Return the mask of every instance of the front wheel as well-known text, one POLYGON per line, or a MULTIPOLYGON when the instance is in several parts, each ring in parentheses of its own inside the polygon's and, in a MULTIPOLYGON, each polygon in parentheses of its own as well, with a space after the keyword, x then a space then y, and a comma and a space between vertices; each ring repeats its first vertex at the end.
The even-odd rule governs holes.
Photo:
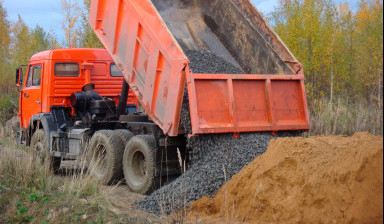
POLYGON ((156 151, 155 138, 150 135, 142 135, 133 137, 127 144, 125 150, 123 160, 123 167, 125 179, 128 186, 131 191, 135 193, 142 194, 149 194, 155 190, 159 187, 159 185, 156 180, 156 151))
POLYGON ((61 162, 61 158, 51 156, 49 151, 48 142, 46 138, 45 133, 43 129, 40 129, 36 130, 31 139, 30 147, 31 151, 32 152, 34 157, 36 157, 40 159, 42 163, 47 164, 48 164, 50 169, 51 169, 55 172, 60 168, 61 162))

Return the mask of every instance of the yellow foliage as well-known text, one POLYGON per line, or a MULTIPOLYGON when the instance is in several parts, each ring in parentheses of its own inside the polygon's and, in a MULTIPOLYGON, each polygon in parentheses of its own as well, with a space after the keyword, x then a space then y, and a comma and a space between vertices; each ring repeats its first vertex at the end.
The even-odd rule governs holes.
POLYGON ((277 32, 300 61, 304 63, 307 81, 307 91, 310 100, 336 96, 347 97, 365 97, 368 101, 381 103, 382 95, 383 51, 383 0, 360 0, 359 8, 356 13, 351 9, 347 1, 338 5, 332 0, 279 0, 280 5, 272 15, 272 22, 277 32))

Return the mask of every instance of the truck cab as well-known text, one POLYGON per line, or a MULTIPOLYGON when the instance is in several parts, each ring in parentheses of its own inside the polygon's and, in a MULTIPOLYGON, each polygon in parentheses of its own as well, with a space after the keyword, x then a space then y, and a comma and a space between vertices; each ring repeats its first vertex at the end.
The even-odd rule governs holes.
POLYGON ((118 125, 117 106, 124 107, 120 112, 121 114, 136 113, 138 104, 135 96, 131 90, 121 101, 121 91, 123 84, 123 76, 105 49, 57 49, 34 54, 26 66, 20 66, 16 71, 16 85, 21 88, 19 102, 20 131, 18 133, 18 141, 31 147, 31 151, 37 154, 43 161, 48 161, 51 168, 55 170, 59 169, 62 159, 76 160, 83 157, 84 151, 90 139, 95 132, 101 129, 113 129, 118 125), (23 68, 27 68, 24 75, 25 79, 23 83, 23 68))
MULTIPOLYGON (((118 103, 123 81, 122 75, 105 49, 60 49, 58 50, 44 51, 33 56, 26 67, 25 81, 20 92, 19 105, 20 105, 18 116, 20 117, 21 127, 25 130, 30 129, 36 116, 43 113, 51 113, 52 108, 59 107, 66 108, 73 116, 74 112, 70 105, 71 98, 71 94, 82 90, 83 86, 91 82, 94 86, 94 89, 100 96, 109 98, 118 103)), ((132 91, 128 98, 127 104, 132 111, 136 110, 137 101, 132 91)))

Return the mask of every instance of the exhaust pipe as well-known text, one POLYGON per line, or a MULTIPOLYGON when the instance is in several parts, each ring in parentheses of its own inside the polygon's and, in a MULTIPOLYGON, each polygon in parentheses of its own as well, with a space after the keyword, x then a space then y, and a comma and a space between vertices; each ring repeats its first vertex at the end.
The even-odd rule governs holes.
POLYGON ((122 91, 120 96, 119 103, 117 110, 117 114, 119 118, 122 115, 126 115, 127 113, 127 103, 129 91, 129 85, 125 79, 124 78, 123 84, 122 91))

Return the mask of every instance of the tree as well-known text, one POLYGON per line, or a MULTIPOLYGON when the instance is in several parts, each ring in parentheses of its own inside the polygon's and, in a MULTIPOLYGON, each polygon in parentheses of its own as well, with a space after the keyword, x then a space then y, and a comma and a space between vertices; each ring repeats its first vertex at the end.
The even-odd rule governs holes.
POLYGON ((346 2, 337 6, 333 0, 280 0, 280 5, 272 15, 272 21, 276 30, 299 60, 305 64, 308 95, 310 100, 319 99, 325 97, 329 98, 332 104, 334 96, 353 98, 357 99, 363 97, 371 102, 376 101, 382 104, 383 72, 383 0, 360 0, 360 5, 358 10, 355 14, 346 2))
POLYGON ((332 0, 279 0, 280 5, 272 15, 272 21, 278 34, 281 36, 290 49, 305 66, 307 82, 308 95, 310 99, 317 99, 330 94, 332 64, 334 61, 333 55, 334 37, 333 35, 336 29, 335 18, 335 5, 332 0))
POLYGON ((3 60, 0 60, 0 64, 9 59, 9 55, 10 37, 10 24, 8 20, 7 19, 7 13, 5 9, 4 9, 2 5, 2 1, 0 1, 0 58, 3 60))
POLYGON ((11 88, 15 85, 10 85, 9 79, 10 80, 14 80, 11 77, 10 73, 11 69, 10 60, 11 60, 10 56, 11 34, 10 36, 11 30, 10 23, 7 19, 7 13, 5 9, 3 8, 2 1, 0 1, 0 72, 1 70, 0 77, 0 84, 1 92, 2 94, 6 93, 10 93, 13 92, 11 88))
POLYGON ((356 46, 358 53, 356 63, 359 63, 358 70, 359 78, 363 85, 362 91, 367 99, 376 101, 380 104, 382 104, 383 68, 383 1, 379 0, 360 0, 359 5, 359 9, 356 15, 357 32, 356 37, 356 46))
POLYGON ((31 31, 32 45, 32 47, 34 52, 40 52, 38 51, 48 50, 49 43, 47 34, 44 30, 43 28, 38 25, 31 31))
POLYGON ((81 28, 82 32, 81 37, 81 46, 89 48, 103 48, 103 46, 90 26, 88 22, 89 15, 90 9, 90 0, 85 0, 83 1, 84 9, 82 13, 82 19, 81 28))
POLYGON ((12 51, 11 49, 12 55, 13 67, 16 67, 20 65, 28 63, 29 60, 31 56, 38 52, 32 47, 33 45, 33 38, 28 27, 23 20, 19 14, 18 19, 18 20, 14 25, 12 29, 13 36, 12 47, 12 51))
POLYGON ((59 44, 55 31, 51 28, 48 34, 47 33, 48 49, 56 49, 61 48, 63 47, 59 44))
POLYGON ((338 18, 337 22, 338 26, 335 35, 335 44, 334 48, 335 56, 335 72, 336 76, 335 80, 336 90, 336 94, 345 98, 345 97, 352 96, 358 94, 354 90, 353 85, 359 81, 356 78, 356 70, 355 59, 356 55, 355 42, 355 19, 353 11, 350 7, 348 2, 338 5, 338 18))
POLYGON ((61 0, 61 5, 62 11, 64 18, 62 25, 65 35, 65 45, 69 47, 77 47, 81 44, 79 44, 80 40, 79 38, 80 36, 79 23, 81 15, 81 10, 78 4, 78 0, 61 0))

